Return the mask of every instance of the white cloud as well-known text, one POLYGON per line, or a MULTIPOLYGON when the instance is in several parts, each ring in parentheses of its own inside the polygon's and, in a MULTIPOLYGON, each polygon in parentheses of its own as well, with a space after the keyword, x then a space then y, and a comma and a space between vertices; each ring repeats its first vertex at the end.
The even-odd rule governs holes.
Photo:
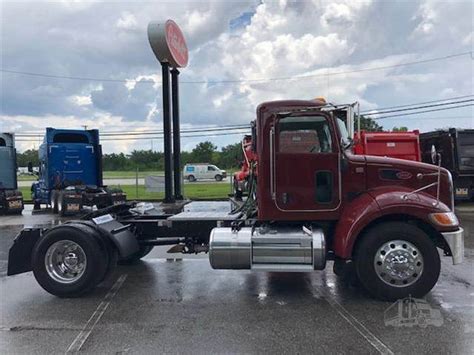
POLYGON ((135 30, 139 29, 138 22, 134 14, 133 14, 129 12, 122 12, 121 17, 117 20, 116 25, 117 28, 124 30, 135 30))
MULTIPOLYGON (((146 32, 147 21, 173 18, 183 29, 190 52, 189 67, 181 70, 180 102, 183 127, 196 127, 200 125, 246 123, 254 118, 256 106, 263 101, 288 98, 312 98, 323 95, 333 102, 361 102, 363 110, 472 93, 473 63, 468 56, 450 60, 396 68, 332 76, 324 75, 337 71, 347 71, 391 65, 467 51, 472 48, 472 22, 466 14, 472 11, 472 3, 418 1, 397 3, 364 1, 349 1, 323 2, 315 0, 302 2, 192 2, 160 3, 106 2, 73 4, 41 3, 5 3, 2 15, 2 64, 5 69, 69 76, 127 80, 120 82, 56 79, 4 74, 2 78, 0 126, 8 130, 42 130, 45 126, 78 127, 84 124, 105 129, 161 128, 161 70, 149 47, 146 32), (211 81, 290 77, 314 75, 303 79, 216 84, 211 81), (206 80, 210 83, 188 84, 184 82, 206 80), (231 20, 237 28, 230 29, 231 20)), ((382 122, 390 128, 398 125, 430 129, 440 121, 413 120, 402 117, 382 122)), ((149 148, 150 142, 106 142, 104 151, 149 148)), ((468 110, 453 115, 469 117, 452 124, 472 126, 472 112, 468 110)), ((215 137, 216 144, 223 145, 239 140, 237 136, 215 137)), ((183 139, 183 148, 191 147, 201 138, 183 139)), ((162 147, 158 140, 153 146, 162 147)))
POLYGON ((87 106, 92 104, 91 98, 89 95, 85 96, 75 95, 70 97, 70 100, 78 106, 87 106))

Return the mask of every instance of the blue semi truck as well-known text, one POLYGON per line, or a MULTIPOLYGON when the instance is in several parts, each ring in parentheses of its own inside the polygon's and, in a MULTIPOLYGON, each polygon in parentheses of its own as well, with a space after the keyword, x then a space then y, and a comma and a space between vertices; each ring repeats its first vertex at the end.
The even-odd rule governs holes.
POLYGON ((84 206, 102 208, 126 202, 126 194, 119 189, 111 189, 103 185, 102 166, 102 149, 99 143, 99 130, 72 130, 47 128, 44 140, 39 149, 39 178, 31 187, 34 210, 40 210, 42 203, 52 207, 54 212, 63 215, 74 214, 82 210, 84 206))
POLYGON ((0 214, 20 214, 24 207, 22 193, 18 190, 17 181, 17 172, 16 153, 14 135, 10 133, 0 133, 0 214))

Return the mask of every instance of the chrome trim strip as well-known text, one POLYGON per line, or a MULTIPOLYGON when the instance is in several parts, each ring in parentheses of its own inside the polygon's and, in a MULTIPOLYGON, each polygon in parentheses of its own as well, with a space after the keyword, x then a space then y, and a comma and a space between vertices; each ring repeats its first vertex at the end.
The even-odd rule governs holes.
POLYGON ((270 148, 269 146, 270 154, 270 186, 271 197, 275 202, 276 196, 274 185, 274 161, 275 157, 274 150, 274 128, 273 126, 270 130, 270 148))
POLYGON ((452 256, 453 265, 456 265, 462 263, 464 258, 464 230, 460 226, 458 231, 441 233, 446 242, 450 248, 452 256))

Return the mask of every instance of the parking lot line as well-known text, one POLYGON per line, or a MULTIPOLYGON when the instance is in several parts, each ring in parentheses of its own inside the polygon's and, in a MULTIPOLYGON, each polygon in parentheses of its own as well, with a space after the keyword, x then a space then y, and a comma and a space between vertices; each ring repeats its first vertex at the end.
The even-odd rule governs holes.
POLYGON ((314 290, 314 293, 328 302, 331 307, 344 319, 370 344, 381 354, 388 355, 394 355, 393 351, 376 336, 368 329, 344 307, 340 303, 330 297, 332 296, 326 292, 321 292, 317 290, 314 290))
POLYGON ((66 353, 71 353, 78 352, 89 337, 95 326, 99 321, 109 306, 112 300, 119 290, 127 278, 127 274, 122 274, 117 280, 93 313, 81 331, 70 345, 66 351, 66 353))

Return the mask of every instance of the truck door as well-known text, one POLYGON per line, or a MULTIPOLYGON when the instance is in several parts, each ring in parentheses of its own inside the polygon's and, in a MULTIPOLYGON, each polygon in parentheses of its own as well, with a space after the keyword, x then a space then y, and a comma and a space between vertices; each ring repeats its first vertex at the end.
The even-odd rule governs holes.
POLYGON ((272 168, 273 172, 272 183, 273 199, 278 209, 285 211, 323 211, 336 210, 340 203, 340 160, 336 138, 331 124, 325 116, 321 115, 311 116, 293 116, 277 119, 276 123, 271 132, 272 148, 272 168))

